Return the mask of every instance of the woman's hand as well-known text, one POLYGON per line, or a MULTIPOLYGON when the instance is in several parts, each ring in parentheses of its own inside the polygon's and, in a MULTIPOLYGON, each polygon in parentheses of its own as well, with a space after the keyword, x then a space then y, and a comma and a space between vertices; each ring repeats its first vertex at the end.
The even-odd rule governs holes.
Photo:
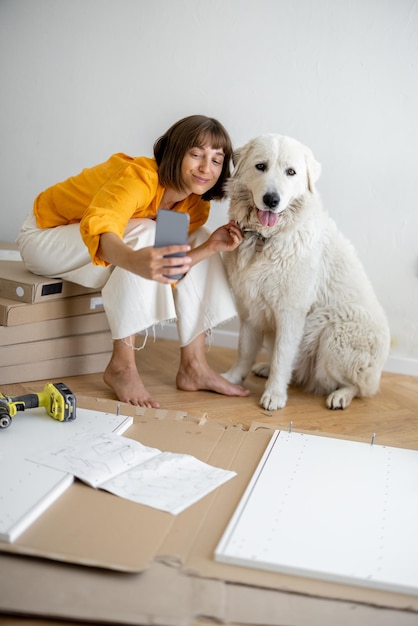
POLYGON ((207 241, 207 244, 213 252, 224 252, 231 251, 238 247, 244 238, 240 228, 235 221, 230 221, 229 223, 220 227, 213 232, 207 241))
POLYGON ((191 250, 190 253, 193 265, 216 253, 226 252, 231 251, 238 247, 243 240, 244 237, 238 225, 234 221, 230 221, 229 223, 218 228, 212 233, 206 241, 199 246, 191 250))
POLYGON ((178 281, 178 278, 171 278, 174 276, 187 273, 190 268, 192 260, 189 256, 177 257, 168 257, 170 255, 190 252, 190 247, 188 244, 184 245, 174 245, 158 248, 150 246, 136 250, 134 250, 124 243, 118 236, 113 233, 103 233, 100 237, 100 246, 99 251, 101 258, 112 265, 120 267, 149 280, 154 280, 166 284, 172 284, 178 281))
POLYGON ((169 284, 179 281, 178 275, 183 275, 188 272, 191 266, 191 258, 187 256, 172 256, 173 254, 186 253, 190 250, 190 245, 172 245, 158 248, 150 247, 146 247, 134 252, 135 256, 135 273, 151 280, 169 284))

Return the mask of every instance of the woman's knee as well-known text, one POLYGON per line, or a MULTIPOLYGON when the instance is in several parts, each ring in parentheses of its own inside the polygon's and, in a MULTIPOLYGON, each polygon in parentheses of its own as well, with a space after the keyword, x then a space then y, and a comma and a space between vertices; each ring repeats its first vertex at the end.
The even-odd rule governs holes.
POLYGON ((211 232, 207 227, 203 226, 202 226, 191 234, 188 239, 189 244, 193 246, 197 246, 207 241, 211 233, 211 232))
POLYGON ((130 219, 124 232, 123 241, 133 249, 139 249, 147 246, 154 245, 155 237, 155 229, 156 225, 155 220, 147 218, 130 219))

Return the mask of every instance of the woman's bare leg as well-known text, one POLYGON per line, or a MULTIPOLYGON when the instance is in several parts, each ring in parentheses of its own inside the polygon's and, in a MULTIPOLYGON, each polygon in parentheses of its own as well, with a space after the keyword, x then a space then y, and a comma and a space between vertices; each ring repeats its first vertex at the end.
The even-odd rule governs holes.
POLYGON ((229 396, 239 396, 244 397, 249 395, 251 392, 240 385, 232 384, 211 368, 207 362, 205 352, 205 335, 201 334, 189 344, 181 348, 181 356, 179 369, 176 380, 177 387, 182 390, 189 391, 205 390, 212 391, 229 396))
POLYGON ((134 345, 135 336, 114 340, 112 357, 104 373, 104 382, 111 387, 120 401, 129 403, 133 405, 151 408, 159 408, 160 406, 158 402, 154 400, 145 387, 140 376, 136 365, 134 345))

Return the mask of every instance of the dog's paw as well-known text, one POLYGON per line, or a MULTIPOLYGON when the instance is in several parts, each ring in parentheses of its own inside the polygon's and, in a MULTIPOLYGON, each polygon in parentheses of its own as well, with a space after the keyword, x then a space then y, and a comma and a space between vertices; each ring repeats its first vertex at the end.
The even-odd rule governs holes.
POLYGON ((260 404, 264 409, 272 411, 284 408, 287 402, 287 393, 275 393, 271 391, 266 390, 261 397, 260 404))
POLYGON ((232 368, 226 372, 222 373, 221 376, 231 383, 241 385, 244 379, 235 369, 232 368))
POLYGON ((268 378, 270 370, 270 363, 268 362, 262 362, 258 363, 253 366, 251 372, 260 377, 268 378))
POLYGON ((341 409, 345 409, 348 407, 356 393, 355 389, 351 387, 345 386, 347 387, 342 387, 329 394, 326 400, 326 404, 327 408, 335 410, 341 409))

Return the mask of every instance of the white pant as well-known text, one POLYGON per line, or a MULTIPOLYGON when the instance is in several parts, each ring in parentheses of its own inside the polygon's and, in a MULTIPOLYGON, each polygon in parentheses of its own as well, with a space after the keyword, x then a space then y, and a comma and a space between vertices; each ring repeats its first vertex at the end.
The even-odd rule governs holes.
MULTIPOLYGON (((143 278, 118 267, 106 267, 94 265, 80 234, 79 224, 70 224, 42 230, 37 227, 35 216, 31 212, 22 226, 17 241, 25 265, 35 274, 51 277, 58 277, 84 286, 102 290, 104 308, 108 319, 113 339, 121 339, 143 331, 160 322, 177 319, 178 334, 181 346, 187 345, 199 335, 236 316, 236 309, 220 255, 214 255, 196 264, 175 287, 143 278)), ((129 221, 123 237, 125 243, 135 250, 153 245, 155 236, 155 221, 148 219, 134 219, 129 221)), ((209 230, 200 227, 188 240, 192 247, 198 246, 208 238, 209 230)))

